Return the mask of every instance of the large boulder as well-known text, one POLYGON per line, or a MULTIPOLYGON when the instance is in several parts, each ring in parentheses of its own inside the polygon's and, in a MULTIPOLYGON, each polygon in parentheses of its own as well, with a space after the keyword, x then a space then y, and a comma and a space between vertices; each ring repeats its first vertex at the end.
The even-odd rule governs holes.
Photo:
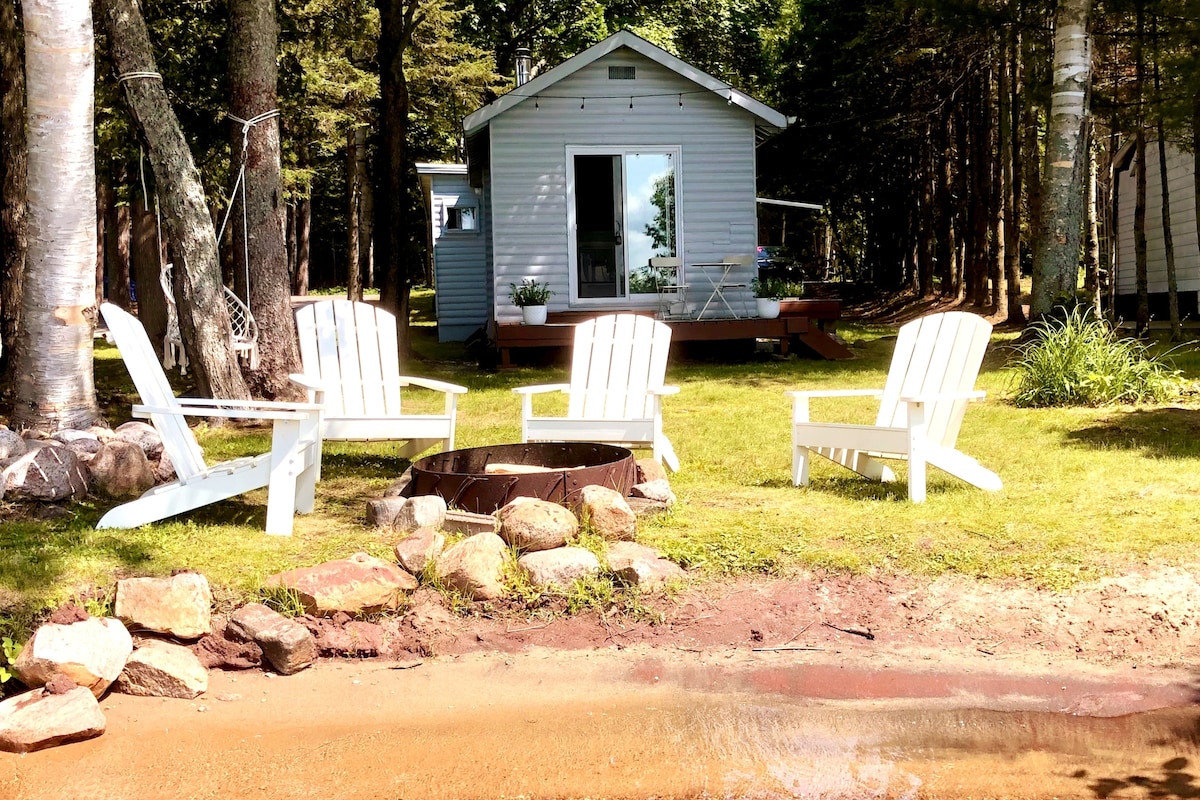
POLYGON ((464 540, 447 549, 436 561, 436 570, 444 585, 477 600, 491 600, 503 597, 506 591, 502 581, 504 569, 509 557, 509 551, 504 541, 495 533, 481 533, 464 540))
POLYGON ((411 574, 418 575, 422 573, 432 560, 433 562, 445 547, 445 536, 434 528, 426 527, 419 529, 396 544, 394 550, 398 563, 411 574))
POLYGON ((354 615, 399 608, 405 595, 418 587, 418 580, 395 564, 363 553, 358 553, 348 558, 328 562, 312 567, 297 569, 271 576, 266 582, 266 586, 280 586, 296 591, 308 614, 327 615, 342 611, 354 615))
POLYGON ((237 610, 230 619, 226 631, 228 637, 237 640, 252 641, 260 647, 264 658, 280 673, 286 675, 293 674, 311 665, 317 657, 317 649, 313 636, 303 625, 278 613, 262 604, 249 604, 237 610))
POLYGON ((132 638, 122 623, 114 618, 92 618, 68 624, 49 623, 39 627, 21 651, 12 668, 24 685, 32 687, 42 686, 58 675, 65 676, 78 685, 87 688, 98 698, 120 674, 133 649, 132 638))
POLYGON ((119 439, 136 445, 142 449, 148 459, 152 461, 158 461, 163 451, 163 444, 161 436, 153 425, 140 421, 135 420, 120 425, 114 431, 115 436, 119 439))
POLYGON ((520 496, 504 506, 496 514, 500 522, 499 537, 524 553, 561 547, 578 533, 578 522, 572 512, 556 503, 520 496))
POLYGON ((158 640, 147 640, 132 653, 114 686, 114 691, 139 696, 167 697, 182 699, 193 699, 208 690, 208 671, 188 647, 158 640))
POLYGON ((553 585, 561 587, 569 586, 574 580, 599 575, 600 565, 595 555, 586 549, 577 547, 564 547, 530 553, 522 556, 518 560, 518 565, 534 585, 553 585))
POLYGON ((156 478, 154 468, 142 449, 138 445, 122 440, 115 440, 103 445, 87 464, 91 472, 93 488, 101 494, 110 498, 125 498, 138 497, 156 484, 156 478))
POLYGON ((31 448, 21 456, 0 462, 0 473, 8 496, 53 502, 86 496, 89 488, 89 477, 87 468, 71 449, 56 441, 49 442, 29 440, 25 443, 31 448))
POLYGON ((590 485, 582 488, 580 492, 580 512, 588 521, 593 532, 610 541, 632 540, 636 533, 636 516, 621 493, 602 485, 590 485))
POLYGON ((631 487, 630 491, 632 496, 654 501, 670 506, 676 504, 676 497, 671 489, 668 481, 664 479, 660 479, 638 484, 631 487))
POLYGON ((384 496, 386 497, 369 500, 367 508, 367 524, 377 527, 386 528, 391 526, 402 508, 408 502, 408 498, 399 496, 384 496))
POLYGON ((661 463, 653 458, 643 458, 636 461, 636 466, 641 477, 639 483, 649 482, 660 479, 666 480, 668 476, 665 469, 661 463))
POLYGON ((663 557, 652 548, 633 542, 622 541, 613 543, 609 547, 607 557, 609 568, 619 580, 628 585, 634 585, 644 589, 653 589, 661 587, 668 580, 686 578, 686 573, 675 563, 663 557))
POLYGON ((78 686, 61 693, 37 689, 0 702, 0 750, 17 753, 24 753, 99 736, 105 731, 106 721, 100 710, 96 697, 86 688, 78 686))
POLYGON ((65 442, 65 446, 77 455, 80 461, 89 464, 92 459, 104 448, 104 444, 97 437, 86 437, 73 438, 65 442))
POLYGON ((206 576, 197 573, 186 572, 165 578, 130 578, 117 581, 114 608, 114 615, 131 627, 169 635, 183 639, 195 639, 212 632, 211 611, 213 596, 206 576))

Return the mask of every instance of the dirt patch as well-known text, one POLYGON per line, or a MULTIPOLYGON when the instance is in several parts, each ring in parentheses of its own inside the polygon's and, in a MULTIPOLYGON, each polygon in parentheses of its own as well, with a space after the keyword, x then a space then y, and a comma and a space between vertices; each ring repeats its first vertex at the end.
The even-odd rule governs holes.
POLYGON ((934 652, 952 669, 954 659, 966 656, 1045 663, 1175 667, 1194 663, 1200 653, 1200 583, 1196 570, 1172 568, 1100 581, 1063 593, 948 576, 932 581, 908 577, 861 577, 814 574, 791 580, 745 580, 697 586, 649 603, 651 616, 589 613, 546 619, 526 614, 479 612, 464 616, 448 613, 436 595, 419 591, 409 612, 388 628, 393 650, 415 654, 461 654, 484 651, 517 652, 536 647, 564 650, 648 646, 668 652, 705 652, 730 648, 769 651, 773 648, 838 653, 848 658, 911 651, 934 652))

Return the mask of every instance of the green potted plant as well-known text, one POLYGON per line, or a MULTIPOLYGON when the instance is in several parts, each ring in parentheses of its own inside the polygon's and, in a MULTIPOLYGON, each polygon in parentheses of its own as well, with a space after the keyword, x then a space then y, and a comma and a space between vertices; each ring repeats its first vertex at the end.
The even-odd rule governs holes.
POLYGON ((521 284, 510 283, 510 301, 522 310, 524 324, 531 325, 540 325, 545 323, 547 318, 547 300, 554 294, 549 288, 548 284, 539 283, 536 279, 522 279, 521 284))
POLYGON ((778 317, 780 312, 780 301, 785 295, 788 284, 781 279, 769 277, 753 278, 751 287, 756 299, 757 313, 760 318, 767 319, 773 319, 778 317))

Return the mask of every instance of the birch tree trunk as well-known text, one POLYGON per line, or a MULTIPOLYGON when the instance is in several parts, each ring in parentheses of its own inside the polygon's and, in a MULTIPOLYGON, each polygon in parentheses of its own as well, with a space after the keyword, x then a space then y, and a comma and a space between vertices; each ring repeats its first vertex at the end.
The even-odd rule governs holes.
POLYGON ((1055 304, 1074 297, 1078 279, 1083 212, 1085 160, 1087 156, 1083 135, 1090 82, 1090 36, 1088 29, 1092 0, 1060 0, 1056 11, 1053 83, 1043 174, 1043 205, 1034 265, 1031 311, 1034 318, 1048 314, 1055 304))
MULTIPOLYGON (((245 153, 245 188, 246 242, 240 225, 234 224, 235 287, 245 282, 247 250, 249 261, 249 304, 258 326, 259 368, 246 373, 253 394, 272 399, 301 399, 301 390, 287 378, 300 369, 290 298, 291 283, 284 240, 285 214, 281 176, 280 131, 278 115, 257 121, 247 132, 236 126, 233 137, 233 153, 245 153)), ((230 0, 230 89, 232 114, 246 121, 277 110, 277 25, 274 0, 230 0)))
POLYGON ((26 59, 28 162, 28 245, 20 336, 26 344, 17 355, 16 401, 11 419, 12 428, 50 431, 91 426, 100 420, 93 378, 93 332, 96 324, 95 285, 96 176, 93 146, 94 124, 94 41, 90 4, 66 0, 25 0, 23 7, 26 59))
POLYGON ((214 226, 205 202, 204 191, 191 154, 155 66, 145 23, 133 0, 97 0, 104 16, 111 56, 118 76, 150 75, 131 78, 122 82, 132 118, 146 146, 156 179, 165 230, 172 247, 174 261, 173 284, 181 333, 200 394, 211 397, 249 399, 249 393, 232 348, 231 325, 224 295, 214 226))
POLYGON ((22 36, 17 17, 15 0, 0 0, 0 346, 0 404, 7 409, 15 379, 14 368, 20 343, 18 337, 27 242, 26 213, 26 178, 25 87, 22 59, 22 36))

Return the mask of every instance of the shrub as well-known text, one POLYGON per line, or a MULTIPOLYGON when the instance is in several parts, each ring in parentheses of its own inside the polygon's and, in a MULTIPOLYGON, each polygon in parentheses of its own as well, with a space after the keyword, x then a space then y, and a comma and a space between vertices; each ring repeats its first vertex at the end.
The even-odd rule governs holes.
POLYGON ((1105 320, 1096 317, 1090 309, 1078 306, 1061 317, 1041 320, 1032 326, 1033 340, 1019 347, 1016 365, 1018 384, 1013 401, 1018 407, 1038 407, 1075 405, 1096 406, 1119 402, 1160 402, 1175 396, 1179 389, 1179 373, 1168 360, 1151 354, 1147 345, 1135 339, 1120 336, 1105 320))

